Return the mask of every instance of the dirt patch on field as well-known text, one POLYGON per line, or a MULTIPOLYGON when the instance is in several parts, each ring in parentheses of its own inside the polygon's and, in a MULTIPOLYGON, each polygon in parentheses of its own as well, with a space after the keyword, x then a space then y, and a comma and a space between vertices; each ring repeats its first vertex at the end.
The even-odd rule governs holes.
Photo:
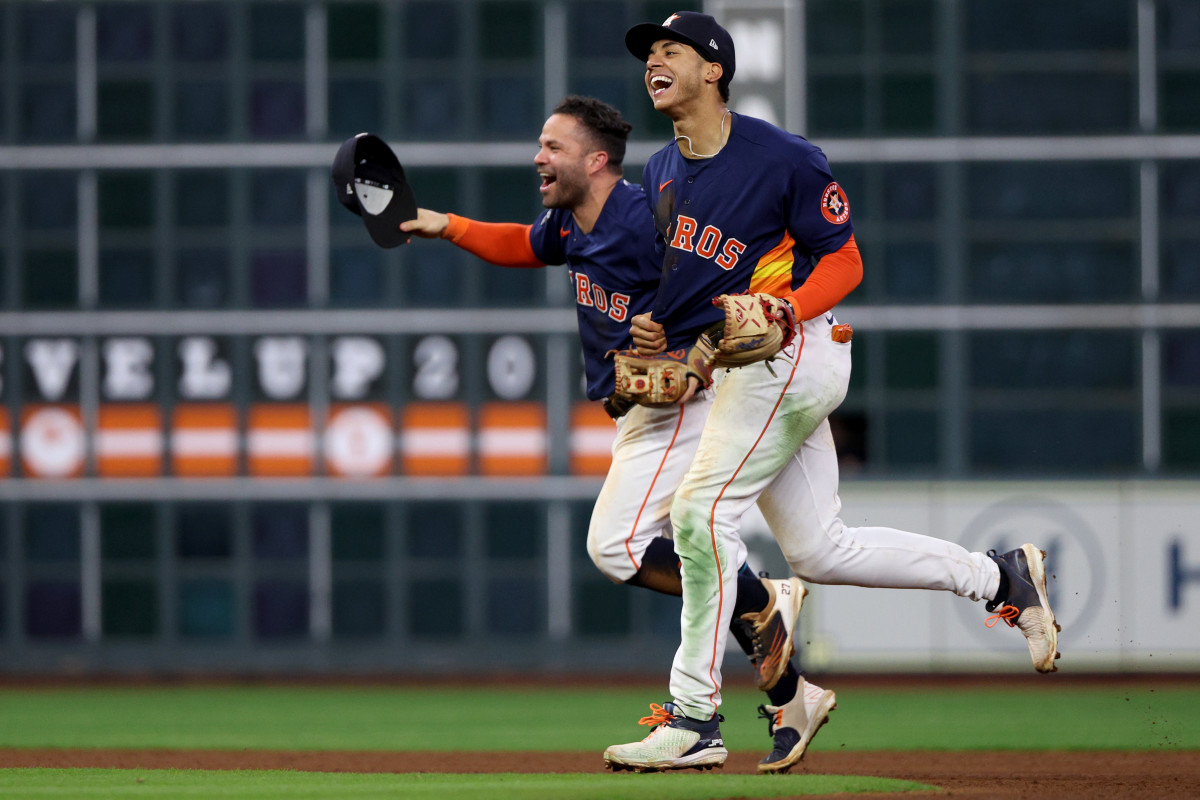
MULTIPOLYGON (((930 798, 996 798, 1000 800, 1035 798, 1157 798, 1164 800, 1196 797, 1200 783, 1200 751, 1100 752, 911 752, 811 753, 794 773, 868 775, 907 779, 940 787, 944 792, 903 794, 906 800, 930 798)), ((23 767, 158 769, 277 769, 331 772, 385 773, 390 772, 529 773, 604 772, 599 753, 495 752, 453 753, 423 752, 313 752, 180 750, 0 749, 0 768, 23 767)), ((724 772, 754 774, 758 755, 751 753, 733 753, 724 772)), ((664 776, 646 775, 645 781, 662 780, 664 776)))

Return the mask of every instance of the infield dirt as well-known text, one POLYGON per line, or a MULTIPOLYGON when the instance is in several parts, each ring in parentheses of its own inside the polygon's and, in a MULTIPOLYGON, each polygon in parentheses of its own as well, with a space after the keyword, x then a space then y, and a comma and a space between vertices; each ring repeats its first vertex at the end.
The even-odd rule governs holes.
MULTIPOLYGON (((1000 800, 1039 798, 1066 800, 1077 798, 1196 798, 1200 792, 1200 751, 1011 752, 872 751, 848 753, 811 752, 792 773, 869 775, 911 780, 939 787, 945 791, 885 795, 910 800, 941 798, 996 798, 1000 800)), ((387 773, 428 772, 453 773, 537 773, 604 772, 598 752, 393 752, 56 749, 0 749, 0 768, 22 767, 156 769, 274 769, 325 772, 387 773)), ((752 774, 759 756, 751 753, 732 753, 724 771, 752 774)), ((644 775, 645 781, 670 780, 668 775, 644 775)), ((862 795, 832 795, 838 797, 866 797, 862 795)))

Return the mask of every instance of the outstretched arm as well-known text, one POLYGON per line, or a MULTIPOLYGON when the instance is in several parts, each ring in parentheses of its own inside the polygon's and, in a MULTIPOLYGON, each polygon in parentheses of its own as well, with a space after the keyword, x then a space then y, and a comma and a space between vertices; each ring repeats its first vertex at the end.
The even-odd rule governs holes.
POLYGON ((423 238, 444 238, 482 259, 501 266, 514 267, 542 267, 546 265, 534 253, 530 240, 531 226, 514 223, 484 223, 453 214, 446 214, 426 209, 418 209, 418 218, 401 223, 400 229, 423 238))

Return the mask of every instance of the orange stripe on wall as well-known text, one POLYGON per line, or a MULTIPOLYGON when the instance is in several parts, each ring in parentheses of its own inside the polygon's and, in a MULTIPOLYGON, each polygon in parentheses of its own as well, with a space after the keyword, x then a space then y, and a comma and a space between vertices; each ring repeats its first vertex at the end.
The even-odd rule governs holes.
POLYGON ((491 402, 481 406, 478 429, 480 473, 487 476, 520 476, 543 475, 547 472, 546 413, 544 407, 538 403, 491 402))
POLYGON ((174 474, 183 477, 227 477, 237 474, 239 459, 238 414, 235 405, 222 403, 185 403, 174 406, 171 419, 171 467, 174 474))
POLYGON ((12 472, 13 436, 11 426, 11 417, 6 407, 0 405, 0 477, 10 477, 12 472))
POLYGON ((324 449, 325 465, 329 474, 344 477, 377 477, 391 473, 395 460, 395 436, 391 408, 384 403, 342 404, 331 405, 324 433, 324 449))
POLYGON ((22 469, 26 476, 34 478, 76 478, 83 474, 87 450, 86 435, 80 410, 77 406, 53 404, 35 404, 22 407, 19 446, 22 469))
POLYGON ((794 256, 791 251, 795 244, 794 239, 785 230, 783 238, 777 246, 760 258, 752 275, 748 291, 752 293, 763 292, 778 297, 790 293, 794 262, 794 256))
POLYGON ((611 464, 612 446, 617 434, 616 426, 599 402, 578 402, 572 407, 570 434, 570 473, 577 475, 605 475, 611 464))
POLYGON ((251 405, 248 410, 246 440, 247 470, 250 475, 258 477, 288 477, 311 476, 314 466, 314 438, 310 407, 305 404, 283 403, 263 403, 251 405))
POLYGON ((471 472, 471 412, 465 404, 457 402, 410 403, 402 409, 400 416, 401 444, 401 469, 405 474, 424 476, 462 476, 471 472))
POLYGON ((95 440, 96 466, 98 475, 102 477, 149 477, 162 475, 163 467, 163 441, 161 407, 155 404, 104 404, 99 407, 95 440))

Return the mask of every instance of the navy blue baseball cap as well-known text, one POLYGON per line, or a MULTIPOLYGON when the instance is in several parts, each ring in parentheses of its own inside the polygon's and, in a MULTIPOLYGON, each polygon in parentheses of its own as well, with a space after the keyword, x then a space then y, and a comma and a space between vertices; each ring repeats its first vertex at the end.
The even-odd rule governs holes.
POLYGON ((402 165, 393 151, 381 138, 369 133, 361 133, 344 142, 336 154, 332 169, 332 177, 338 201, 351 212, 362 217, 372 239, 381 247, 390 248, 409 242, 410 236, 399 229, 399 223, 417 218, 417 208, 413 190, 407 182, 402 165))
POLYGON ((732 80, 736 63, 734 46, 731 36, 711 15, 689 11, 681 11, 671 15, 660 25, 652 23, 643 23, 630 28, 625 35, 625 44, 632 55, 644 62, 647 58, 654 42, 665 39, 681 42, 694 48, 706 60, 720 64, 723 68, 726 80, 732 80))

